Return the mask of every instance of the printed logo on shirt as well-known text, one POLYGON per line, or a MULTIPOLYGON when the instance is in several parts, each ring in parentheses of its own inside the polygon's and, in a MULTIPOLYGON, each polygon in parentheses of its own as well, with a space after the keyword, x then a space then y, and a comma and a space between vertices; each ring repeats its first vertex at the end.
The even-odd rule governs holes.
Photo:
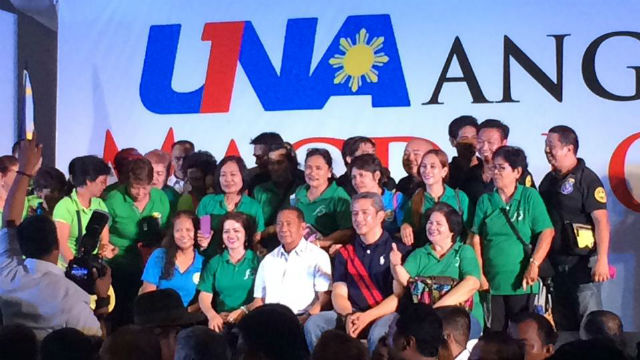
POLYGON ((384 255, 381 255, 379 261, 380 265, 384 265, 385 262, 384 255))
POLYGON ((603 187, 599 187, 595 189, 594 195, 595 199, 600 202, 602 203, 606 203, 606 193, 603 187))
POLYGON ((321 205, 314 211, 313 215, 317 217, 317 216, 321 216, 328 212, 325 205, 321 205))
POLYGON ((574 188, 575 179, 571 177, 570 177, 561 185, 561 189, 560 190, 562 194, 567 195, 571 194, 573 192, 574 188))
POLYGON ((253 271, 251 269, 247 269, 245 273, 245 275, 243 279, 243 280, 247 280, 254 277, 253 271))
POLYGON ((527 175, 526 179, 525 180, 525 186, 528 187, 532 187, 533 181, 532 177, 530 176, 532 175, 527 175))
POLYGON ((200 272, 196 272, 198 273, 194 273, 192 277, 192 281, 196 284, 198 284, 200 279, 200 272))

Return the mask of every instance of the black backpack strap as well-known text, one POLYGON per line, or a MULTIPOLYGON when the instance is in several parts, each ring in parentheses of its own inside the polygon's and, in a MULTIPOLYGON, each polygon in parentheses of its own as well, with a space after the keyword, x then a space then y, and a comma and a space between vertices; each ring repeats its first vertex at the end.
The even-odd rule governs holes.
POLYGON ((528 243, 524 241, 524 240, 515 226, 511 220, 506 210, 506 208, 500 206, 500 210, 504 216, 508 225, 517 238, 522 244, 526 253, 529 257, 532 253, 532 248, 531 244, 528 243))

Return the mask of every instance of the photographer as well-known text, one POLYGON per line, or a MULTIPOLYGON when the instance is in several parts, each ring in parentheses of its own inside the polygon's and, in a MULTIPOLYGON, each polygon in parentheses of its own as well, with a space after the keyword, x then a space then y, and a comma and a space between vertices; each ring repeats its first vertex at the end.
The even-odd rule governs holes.
POLYGON ((37 145, 35 134, 34 139, 21 142, 19 150, 20 158, 16 179, 9 191, 5 205, 2 222, 8 227, 0 232, 0 309, 4 318, 4 325, 15 324, 23 324, 33 329, 40 340, 54 330, 65 327, 74 327, 89 335, 102 335, 101 323, 97 320, 106 314, 109 301, 107 293, 111 282, 110 270, 102 277, 96 279, 95 290, 98 298, 95 312, 90 307, 90 296, 74 283, 65 277, 62 269, 56 266, 59 254, 59 249, 55 224, 51 219, 43 215, 36 215, 28 218, 21 223, 23 210, 28 184, 41 158, 41 146, 37 145))

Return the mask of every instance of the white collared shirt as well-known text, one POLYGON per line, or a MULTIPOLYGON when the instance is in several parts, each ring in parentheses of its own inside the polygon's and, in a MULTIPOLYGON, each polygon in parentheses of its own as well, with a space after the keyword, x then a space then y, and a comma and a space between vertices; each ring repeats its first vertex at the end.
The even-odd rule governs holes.
POLYGON ((1 229, 0 234, 0 307, 5 325, 14 324, 22 324, 32 329, 40 340, 54 330, 65 327, 73 327, 89 335, 101 335, 101 327, 90 306, 90 296, 76 284, 66 278, 62 269, 49 262, 30 258, 23 260, 16 237, 16 229, 1 229))
POLYGON ((259 267, 255 280, 254 297, 264 299, 265 303, 277 303, 287 306, 297 315, 307 312, 317 298, 317 292, 329 291, 331 283, 331 268, 329 256, 324 250, 302 239, 296 248, 287 254, 282 245, 271 252, 264 258, 259 267))
POLYGON ((184 190, 185 181, 177 178, 175 175, 171 175, 167 180, 167 184, 175 189, 179 194, 183 194, 184 190))

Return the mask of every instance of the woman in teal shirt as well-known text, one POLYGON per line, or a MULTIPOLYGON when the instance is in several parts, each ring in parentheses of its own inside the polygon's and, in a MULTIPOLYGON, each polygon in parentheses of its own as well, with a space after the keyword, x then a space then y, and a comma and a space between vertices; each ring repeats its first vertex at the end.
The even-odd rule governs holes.
POLYGON ((505 330, 510 319, 520 312, 532 310, 534 297, 539 288, 538 279, 538 268, 545 258, 550 247, 554 232, 553 227, 542 199, 535 189, 519 185, 517 181, 527 167, 526 157, 522 149, 510 146, 502 146, 493 153, 493 181, 496 187, 494 192, 482 195, 478 201, 472 230, 473 236, 472 244, 482 268, 481 289, 489 289, 491 297, 491 312, 489 328, 495 331, 505 330), (534 246, 533 254, 529 254, 523 242, 534 246))
POLYGON ((211 228, 213 231, 213 238, 208 248, 204 250, 203 254, 207 260, 220 253, 222 249, 222 217, 229 212, 240 212, 246 214, 255 222, 257 230, 257 234, 250 245, 253 246, 253 241, 259 238, 259 232, 264 231, 264 221, 262 209, 258 202, 244 193, 248 185, 247 176, 247 168, 242 158, 235 156, 227 156, 219 163, 214 180, 214 186, 217 194, 207 195, 201 199, 196 212, 199 217, 207 215, 211 215, 211 228))
POLYGON ((221 332, 225 324, 235 324, 251 310, 250 305, 253 299, 253 289, 255 278, 259 263, 259 259, 253 251, 247 248, 253 236, 256 227, 246 214, 231 212, 224 215, 222 219, 222 238, 225 249, 222 254, 215 256, 206 266, 197 289, 201 291, 198 299, 200 307, 207 317, 209 327, 216 332, 221 332))
MULTIPOLYGON (((471 225, 470 222, 472 218, 470 214, 469 201, 467 195, 462 191, 457 189, 455 190, 446 185, 449 175, 448 157, 442 150, 434 149, 424 153, 418 171, 425 186, 418 189, 411 199, 405 204, 403 223, 401 227, 401 237, 404 243, 408 245, 413 245, 415 249, 422 246, 426 243, 425 225, 426 219, 424 215, 427 210, 439 202, 448 203, 462 215, 463 223, 467 230, 471 225)), ((462 236, 467 232, 463 231, 462 236)))
POLYGON ((456 240, 463 228, 462 218, 456 209, 445 203, 439 203, 428 209, 425 215, 426 220, 426 232, 430 243, 416 250, 410 254, 402 266, 402 255, 394 246, 390 258, 394 279, 402 288, 406 287, 410 278, 420 276, 444 276, 456 279, 458 283, 432 306, 436 307, 461 304, 473 297, 472 318, 472 333, 478 337, 484 323, 482 307, 480 305, 477 291, 480 286, 480 268, 472 247, 456 240))

